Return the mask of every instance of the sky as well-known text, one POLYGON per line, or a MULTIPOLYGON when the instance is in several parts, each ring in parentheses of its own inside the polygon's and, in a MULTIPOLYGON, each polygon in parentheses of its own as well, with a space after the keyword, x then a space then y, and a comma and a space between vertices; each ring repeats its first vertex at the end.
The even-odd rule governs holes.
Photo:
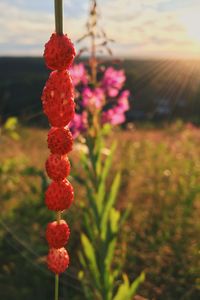
MULTIPOLYGON (((115 40, 113 47, 114 56, 127 57, 141 57, 200 58, 200 0, 99 0, 98 2, 101 15, 101 25, 106 31, 109 37, 115 40)), ((0 0, 0 56, 41 56, 43 53, 44 44, 49 38, 54 29, 54 0, 0 0)), ((85 23, 87 19, 89 4, 89 0, 64 0, 64 31, 75 41, 85 33, 85 23)))

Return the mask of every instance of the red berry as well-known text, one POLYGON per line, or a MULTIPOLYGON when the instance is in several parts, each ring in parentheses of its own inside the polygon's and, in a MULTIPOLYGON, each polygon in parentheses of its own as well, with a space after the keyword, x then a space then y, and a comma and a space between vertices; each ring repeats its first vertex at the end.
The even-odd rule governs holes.
POLYGON ((73 138, 71 133, 68 127, 62 128, 58 128, 52 127, 49 132, 47 141, 48 143, 48 147, 53 154, 58 154, 63 155, 71 151, 72 150, 73 142, 73 138))
POLYGON ((69 264, 69 256, 67 250, 64 248, 57 249, 53 248, 52 247, 49 251, 47 258, 47 264, 49 269, 53 272, 57 274, 63 273, 67 268, 69 264))
POLYGON ((53 71, 50 75, 43 90, 42 97, 41 97, 44 113, 47 115, 48 119, 52 126, 59 127, 65 126, 73 119, 74 115, 75 107, 74 98, 74 94, 72 81, 68 72, 69 71, 53 71))
POLYGON ((74 193, 73 188, 69 181, 67 180, 62 180, 64 181, 57 182, 53 181, 48 187, 45 193, 45 202, 49 210, 58 211, 62 211, 69 208, 73 201, 74 197, 74 193))
POLYGON ((69 69, 74 59, 75 55, 76 55, 74 46, 70 39, 65 35, 59 35, 55 33, 53 33, 50 38, 50 39, 45 45, 44 56, 45 62, 48 68, 54 70, 60 70, 69 69))
POLYGON ((64 179, 69 175, 70 171, 70 164, 69 160, 67 156, 63 156, 56 154, 50 154, 46 162, 46 169, 48 176, 52 179, 56 181, 60 181, 64 179))
POLYGON ((70 231, 69 227, 65 221, 63 220, 62 219, 59 223, 56 221, 53 222, 48 224, 46 231, 46 238, 50 247, 54 248, 58 248, 56 249, 63 247, 68 241, 70 235, 70 231))

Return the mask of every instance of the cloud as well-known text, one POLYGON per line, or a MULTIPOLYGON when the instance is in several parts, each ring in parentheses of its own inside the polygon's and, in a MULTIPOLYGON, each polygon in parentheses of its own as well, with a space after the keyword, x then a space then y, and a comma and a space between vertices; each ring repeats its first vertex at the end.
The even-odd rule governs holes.
MULTIPOLYGON (((194 43, 188 35, 187 31, 182 22, 181 14, 186 8, 177 11, 164 9, 160 10, 160 5, 167 5, 172 2, 168 0, 99 0, 99 9, 101 13, 101 24, 106 30, 109 36, 115 39, 117 43, 113 46, 115 55, 124 55, 128 56, 137 55, 167 55, 174 55, 174 53, 181 55, 197 52, 198 48, 194 48, 194 43)), ((15 54, 28 55, 42 55, 44 42, 47 41, 54 28, 53 1, 50 6, 50 1, 35 0, 34 2, 25 0, 1 0, 0 5, 0 24, 1 28, 0 43, 0 55, 7 55, 15 54)), ((87 18, 88 6, 88 2, 80 0, 67 0, 64 2, 65 8, 65 30, 74 41, 84 33, 84 26, 87 18)), ((179 2, 174 0, 173 3, 179 2)))
POLYGON ((118 0, 114 1, 110 0, 105 4, 102 3, 102 10, 103 24, 107 29, 109 35, 115 39, 117 43, 121 43, 120 53, 126 52, 128 56, 135 55, 147 55, 151 52, 157 55, 159 52, 159 56, 166 55, 167 50, 171 56, 179 54, 181 56, 188 55, 188 51, 192 55, 198 53, 198 48, 200 53, 200 46, 199 49, 193 40, 188 36, 187 31, 180 19, 181 10, 177 11, 160 10, 157 5, 168 3, 170 1, 162 0, 139 0, 135 6, 135 1, 125 0, 118 0), (129 47, 131 43, 133 47, 129 47))
MULTIPOLYGON (((41 55, 42 54, 44 42, 48 39, 50 35, 54 30, 54 17, 53 12, 48 12, 38 11, 26 9, 21 7, 15 4, 23 4, 24 0, 10 1, 8 2, 3 0, 0 4, 0 11, 5 13, 1 13, 0 20, 1 33, 0 38, 0 55, 8 55, 15 54, 15 49, 18 55, 20 51, 19 49, 21 45, 21 54, 24 55, 32 55, 33 53, 41 55), (28 46, 32 46, 32 48, 28 46)), ((68 34, 73 38, 71 39, 76 39, 80 32, 80 28, 82 28, 85 22, 85 18, 79 17, 78 21, 72 16, 68 16, 66 24, 68 34)))

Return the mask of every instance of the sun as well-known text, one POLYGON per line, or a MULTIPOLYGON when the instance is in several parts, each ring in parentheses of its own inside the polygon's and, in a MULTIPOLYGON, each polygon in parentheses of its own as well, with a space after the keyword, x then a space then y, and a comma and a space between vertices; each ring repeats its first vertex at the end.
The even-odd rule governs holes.
POLYGON ((193 40, 193 42, 200 44, 200 21, 199 6, 198 8, 186 11, 181 16, 181 20, 182 24, 184 27, 189 38, 193 40))

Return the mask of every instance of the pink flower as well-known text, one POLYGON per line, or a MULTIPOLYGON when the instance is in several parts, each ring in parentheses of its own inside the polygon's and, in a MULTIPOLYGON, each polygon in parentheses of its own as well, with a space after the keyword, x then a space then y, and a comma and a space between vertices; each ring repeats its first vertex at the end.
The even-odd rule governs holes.
POLYGON ((114 109, 110 109, 102 113, 102 122, 103 124, 108 123, 112 124, 113 125, 117 125, 121 124, 125 122, 125 117, 124 112, 123 114, 120 110, 119 112, 117 107, 112 108, 114 109))
POLYGON ((130 92, 128 90, 124 90, 120 95, 117 101, 118 112, 120 109, 124 114, 124 112, 129 110, 130 106, 129 105, 128 96, 129 98, 130 92))
POLYGON ((79 63, 79 64, 74 65, 70 68, 70 72, 74 87, 75 85, 76 87, 79 83, 83 83, 85 86, 88 82, 88 79, 87 72, 85 68, 83 63, 79 63))
POLYGON ((115 97, 118 95, 119 91, 122 87, 124 83, 126 78, 123 70, 115 70, 114 68, 110 67, 108 68, 107 68, 104 74, 102 81, 102 86, 106 91, 110 97, 115 97))
POLYGON ((87 87, 83 90, 82 95, 82 105, 85 107, 94 107, 98 109, 99 109, 103 106, 105 98, 104 91, 100 88, 96 88, 92 90, 88 87, 87 87))
POLYGON ((126 119, 125 114, 126 111, 129 110, 129 104, 128 100, 129 94, 130 94, 128 90, 124 90, 126 91, 123 91, 117 100, 117 105, 112 108, 102 113, 102 123, 109 123, 113 125, 118 125, 124 123, 126 119))
POLYGON ((87 118, 87 112, 85 111, 81 114, 75 113, 74 119, 70 122, 69 127, 73 136, 73 138, 75 138, 81 133, 85 131, 86 131, 88 125, 87 118))

